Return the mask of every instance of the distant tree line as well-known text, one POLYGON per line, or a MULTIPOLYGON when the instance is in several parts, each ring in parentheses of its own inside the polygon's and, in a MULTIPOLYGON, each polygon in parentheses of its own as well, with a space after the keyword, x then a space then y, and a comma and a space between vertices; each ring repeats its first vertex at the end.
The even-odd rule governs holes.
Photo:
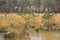
POLYGON ((11 1, 8 0, 8 3, 7 1, 6 3, 7 0, 5 1, 0 1, 0 12, 13 12, 20 11, 24 10, 25 7, 29 8, 31 11, 38 13, 43 12, 49 10, 49 11, 59 13, 60 11, 60 0, 9 0, 11 1))

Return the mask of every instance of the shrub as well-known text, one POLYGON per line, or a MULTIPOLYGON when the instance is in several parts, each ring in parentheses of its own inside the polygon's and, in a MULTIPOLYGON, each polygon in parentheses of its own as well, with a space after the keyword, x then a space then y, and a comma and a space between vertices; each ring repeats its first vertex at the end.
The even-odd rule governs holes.
POLYGON ((43 19, 43 26, 46 31, 48 30, 52 30, 52 27, 51 20, 54 14, 54 13, 49 12, 51 11, 46 11, 42 17, 43 19))

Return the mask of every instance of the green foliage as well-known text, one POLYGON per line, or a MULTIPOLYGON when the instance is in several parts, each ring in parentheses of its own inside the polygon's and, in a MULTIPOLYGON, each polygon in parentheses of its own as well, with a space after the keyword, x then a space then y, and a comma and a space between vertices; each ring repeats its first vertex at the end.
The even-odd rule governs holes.
POLYGON ((30 4, 32 4, 34 0, 28 0, 26 1, 30 4))
POLYGON ((18 14, 28 14, 32 13, 32 9, 31 11, 28 7, 25 7, 21 10, 23 11, 18 11, 18 14))
POLYGON ((54 14, 55 13, 51 13, 45 12, 42 18, 47 20, 50 19, 51 19, 54 14))
POLYGON ((32 12, 29 8, 25 7, 22 12, 23 14, 23 12, 26 13, 32 13, 32 12))

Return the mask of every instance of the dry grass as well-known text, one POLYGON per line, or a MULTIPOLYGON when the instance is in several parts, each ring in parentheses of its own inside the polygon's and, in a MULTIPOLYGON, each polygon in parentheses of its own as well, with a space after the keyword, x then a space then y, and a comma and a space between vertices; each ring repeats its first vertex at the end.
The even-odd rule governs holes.
MULTIPOLYGON (((11 23, 15 25, 16 27, 21 25, 20 24, 20 23, 23 24, 27 23, 26 22, 26 21, 22 16, 12 13, 11 14, 7 14, 7 20, 5 14, 0 14, 0 26, 5 27, 9 26, 11 23)), ((36 27, 36 29, 40 28, 40 25, 42 25, 42 19, 41 21, 43 14, 36 14, 35 13, 36 17, 35 16, 33 21, 36 23, 35 29, 36 27)), ((54 18, 50 20, 55 23, 60 24, 60 14, 57 14, 52 17, 54 18)), ((10 31, 11 33, 11 31, 14 32, 14 31, 15 30, 16 33, 19 33, 20 31, 18 28, 17 30, 14 29, 12 30, 13 29, 9 29, 10 31)), ((49 35, 47 39, 48 40, 54 40, 53 37, 54 36, 49 35)), ((31 18, 30 16, 29 20, 30 18, 30 22, 31 22, 33 18, 31 18)), ((60 38, 58 39, 59 40, 60 40, 60 38)), ((31 24, 33 24, 32 22, 31 24)), ((18 35, 17 37, 19 37, 18 35)), ((25 16, 26 16, 26 15, 25 14, 25 16)), ((22 40, 23 40, 23 39, 22 38, 22 40)), ((24 38, 24 40, 25 40, 25 39, 24 38)), ((27 38, 27 40, 28 40, 28 39, 27 38)))
MULTIPOLYGON (((25 23, 25 19, 23 17, 16 14, 14 14, 10 13, 12 14, 7 14, 7 21, 5 15, 6 14, 0 14, 0 25, 2 26, 6 26, 10 23, 12 23, 18 25, 19 25, 19 22, 23 24, 25 23)), ((36 14, 36 17, 34 17, 35 19, 34 18, 35 23, 38 23, 39 25, 42 24, 42 19, 41 21, 43 14, 36 14)), ((57 14, 52 17, 54 18, 50 20, 56 23, 60 23, 60 14, 57 14)), ((31 21, 33 18, 30 18, 31 21)))
MULTIPOLYGON (((10 14, 8 14, 7 15, 7 20, 5 15, 7 14, 5 14, 0 14, 0 26, 6 27, 10 25, 11 23, 15 25, 16 26, 21 26, 19 25, 27 23, 26 22, 25 18, 22 17, 22 16, 12 13, 10 14), (22 24, 20 24, 20 23, 21 23, 22 24)), ((40 28, 43 23, 42 22, 42 18, 43 14, 36 14, 35 13, 36 17, 35 16, 33 20, 32 16, 29 18, 30 22, 31 26, 32 25, 36 24, 35 28, 38 29, 40 28), (33 22, 34 22, 34 23, 33 24, 33 22)), ((58 24, 60 24, 60 14, 57 14, 53 16, 53 19, 51 19, 51 22, 58 24)), ((27 16, 26 14, 25 16, 27 16)))

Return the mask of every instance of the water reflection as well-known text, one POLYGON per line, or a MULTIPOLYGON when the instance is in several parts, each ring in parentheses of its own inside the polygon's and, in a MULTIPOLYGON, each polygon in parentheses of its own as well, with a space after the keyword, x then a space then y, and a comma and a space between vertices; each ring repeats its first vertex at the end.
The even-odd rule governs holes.
POLYGON ((30 34, 30 40, 60 40, 60 34, 58 33, 46 33, 48 34, 44 33, 40 33, 38 36, 35 32, 34 34, 30 34))
POLYGON ((4 37, 0 35, 0 40, 4 40, 4 37))

